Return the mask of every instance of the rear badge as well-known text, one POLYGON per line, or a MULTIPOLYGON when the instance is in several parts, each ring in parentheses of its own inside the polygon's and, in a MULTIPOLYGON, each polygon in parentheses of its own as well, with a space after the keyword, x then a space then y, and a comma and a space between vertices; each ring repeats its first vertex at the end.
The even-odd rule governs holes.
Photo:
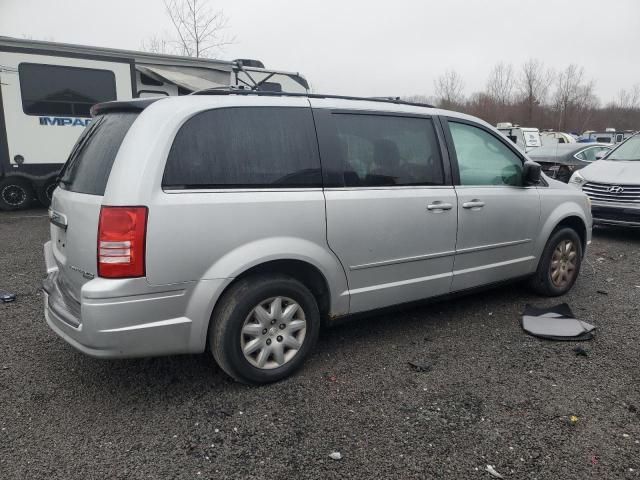
POLYGON ((72 265, 69 268, 74 271, 81 273, 84 278, 90 280, 95 278, 95 275, 80 268, 72 265))

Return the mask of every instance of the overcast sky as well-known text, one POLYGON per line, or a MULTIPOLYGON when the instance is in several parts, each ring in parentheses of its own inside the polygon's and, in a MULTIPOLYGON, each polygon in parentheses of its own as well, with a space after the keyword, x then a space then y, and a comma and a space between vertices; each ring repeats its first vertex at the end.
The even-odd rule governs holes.
MULTIPOLYGON (((267 67, 298 71, 307 77, 316 92, 359 95, 388 95, 433 94, 433 80, 446 69, 453 68, 465 78, 465 95, 484 88, 489 70, 497 61, 505 61, 517 66, 530 57, 538 58, 554 69, 562 69, 572 62, 583 66, 588 77, 595 80, 597 93, 605 102, 613 98, 620 88, 628 88, 640 81, 638 50, 640 43, 640 0, 531 0, 526 2, 513 0, 317 0, 210 0, 216 9, 222 9, 229 19, 229 31, 237 40, 218 56, 225 59, 242 58, 260 58, 267 67)), ((153 35, 171 35, 171 28, 161 0, 0 0, 0 35, 138 50, 143 40, 153 35)))

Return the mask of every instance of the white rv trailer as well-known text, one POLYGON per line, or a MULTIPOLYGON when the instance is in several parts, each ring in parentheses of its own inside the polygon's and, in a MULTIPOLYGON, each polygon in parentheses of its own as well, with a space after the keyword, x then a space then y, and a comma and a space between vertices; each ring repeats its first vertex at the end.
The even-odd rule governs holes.
POLYGON ((526 153, 533 149, 541 146, 541 136, 538 128, 530 128, 522 127, 516 124, 515 125, 509 122, 502 122, 497 124, 497 129, 505 136, 511 140, 526 153))
POLYGON ((90 108, 96 103, 140 97, 183 95, 202 89, 242 86, 263 90, 305 93, 310 89, 307 81, 300 74, 266 69, 261 62, 254 60, 225 61, 39 41, 17 39, 0 36, 0 209, 10 210, 27 207, 35 197, 47 206, 55 184, 55 178, 84 127, 91 121, 90 108))

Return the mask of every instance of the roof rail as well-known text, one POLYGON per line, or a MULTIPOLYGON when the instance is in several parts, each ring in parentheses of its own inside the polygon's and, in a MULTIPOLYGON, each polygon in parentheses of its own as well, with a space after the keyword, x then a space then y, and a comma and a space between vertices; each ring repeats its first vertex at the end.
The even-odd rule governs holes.
POLYGON ((246 95, 269 96, 297 97, 338 99, 390 103, 404 105, 435 108, 433 105, 402 100, 400 97, 364 97, 337 95, 306 93, 279 92, 263 90, 255 90, 245 87, 230 86, 228 87, 217 87, 195 91, 189 95, 246 95))

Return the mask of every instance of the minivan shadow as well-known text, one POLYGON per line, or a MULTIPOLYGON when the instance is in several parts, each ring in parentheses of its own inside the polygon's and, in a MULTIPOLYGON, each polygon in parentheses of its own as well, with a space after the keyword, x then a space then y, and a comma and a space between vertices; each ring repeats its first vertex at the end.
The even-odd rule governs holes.
MULTIPOLYGON (((73 371, 67 375, 81 377, 80 381, 71 382, 81 387, 99 390, 116 399, 121 399, 123 394, 127 395, 128 402, 156 400, 179 401, 185 398, 192 400, 214 394, 222 388, 227 393, 240 392, 255 388, 234 382, 221 370, 208 352, 200 355, 181 355, 140 359, 108 360, 88 359, 78 352, 70 350, 71 358, 64 362, 67 367, 74 363, 73 371)), ((467 322, 472 315, 484 310, 497 312, 492 321, 500 321, 500 309, 507 305, 523 306, 538 299, 518 282, 453 297, 406 305, 371 313, 348 317, 334 324, 322 328, 318 344, 307 362, 324 361, 321 357, 340 358, 341 350, 355 344, 367 344, 411 332, 427 337, 433 329, 441 325, 443 321, 456 324, 467 322)), ((302 372, 275 384, 261 388, 283 388, 288 384, 298 382, 301 375, 305 375, 304 367, 302 372)))

